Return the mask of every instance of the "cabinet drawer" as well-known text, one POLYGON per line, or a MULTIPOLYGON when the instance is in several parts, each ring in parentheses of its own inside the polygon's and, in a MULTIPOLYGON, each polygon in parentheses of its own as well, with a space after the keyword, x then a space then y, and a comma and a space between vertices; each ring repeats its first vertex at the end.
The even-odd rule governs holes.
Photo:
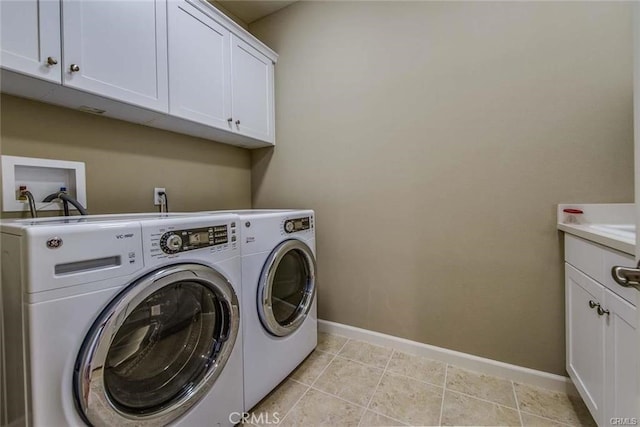
POLYGON ((565 234, 565 261, 577 269, 589 276, 629 302, 635 306, 637 298, 637 291, 632 288, 626 288, 619 285, 614 281, 611 275, 611 267, 619 265, 630 267, 635 267, 635 262, 632 256, 600 245, 577 237, 569 234, 565 234))
POLYGON ((603 247, 574 236, 565 233, 565 260, 577 269, 599 282, 603 283, 603 247))

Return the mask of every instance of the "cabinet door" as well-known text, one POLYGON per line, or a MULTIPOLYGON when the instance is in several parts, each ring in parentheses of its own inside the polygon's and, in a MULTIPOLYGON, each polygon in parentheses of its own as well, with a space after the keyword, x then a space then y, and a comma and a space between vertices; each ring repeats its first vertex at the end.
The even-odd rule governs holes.
POLYGON ((257 50, 233 35, 232 36, 232 113, 234 130, 246 136, 269 142, 274 142, 274 87, 273 78, 274 66, 271 60, 257 50))
POLYGON ((604 391, 605 349, 604 344, 605 323, 597 312, 597 308, 590 305, 604 303, 604 287, 569 265, 565 263, 566 297, 566 322, 567 370, 576 387, 597 423, 601 424, 603 417, 604 391))
POLYGON ((136 105, 164 112, 168 112, 167 48, 166 0, 111 1, 107 0, 80 1, 75 0, 63 0, 63 41, 64 45, 63 66, 63 81, 64 85, 136 105))
POLYGON ((604 309, 609 310, 609 314, 604 316, 607 327, 605 338, 606 350, 606 360, 607 364, 605 374, 606 400, 606 406, 605 422, 614 417, 631 418, 637 416, 635 400, 638 393, 637 387, 638 369, 637 363, 638 355, 636 334, 637 322, 635 307, 610 291, 606 290, 604 309))
POLYGON ((232 130, 231 117, 231 75, 230 32, 186 1, 170 1, 168 10, 169 28, 169 62, 170 114, 227 130, 232 130))
POLYGON ((48 0, 1 0, 0 5, 0 43, 1 51, 0 62, 3 68, 61 84, 61 71, 60 16, 60 1, 48 0), (51 65, 47 62, 51 57, 51 65))

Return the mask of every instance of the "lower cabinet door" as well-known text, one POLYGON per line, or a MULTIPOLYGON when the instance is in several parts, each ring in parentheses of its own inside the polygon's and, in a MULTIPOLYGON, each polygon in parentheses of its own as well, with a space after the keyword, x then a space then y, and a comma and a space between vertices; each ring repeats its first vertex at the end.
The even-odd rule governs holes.
POLYGON ((604 410, 605 334, 605 323, 597 311, 598 303, 602 307, 604 303, 604 287, 576 269, 569 264, 565 264, 566 296, 566 321, 567 371, 596 422, 602 424, 604 410))
POLYGON ((606 400, 605 404, 606 412, 604 419, 606 425, 612 423, 611 418, 630 418, 637 417, 636 401, 638 394, 637 382, 638 374, 638 356, 636 332, 637 324, 636 307, 607 289, 605 293, 605 309, 609 312, 603 315, 607 330, 605 335, 606 353, 606 369, 605 374, 606 400))

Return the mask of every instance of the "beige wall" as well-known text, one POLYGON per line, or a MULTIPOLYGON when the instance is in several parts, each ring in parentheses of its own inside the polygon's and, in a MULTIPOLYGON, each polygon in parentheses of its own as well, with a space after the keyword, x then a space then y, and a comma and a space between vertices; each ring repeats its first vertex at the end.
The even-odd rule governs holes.
MULTIPOLYGON (((245 208, 250 207, 250 153, 246 150, 206 140, 155 129, 2 94, 0 116, 1 153, 9 155, 81 161, 86 163, 87 202, 89 211, 94 214, 156 211, 152 198, 154 187, 165 187, 169 197, 170 211, 245 208)), ((15 217, 21 215, 3 212, 3 217, 15 217)))
POLYGON ((564 371, 564 298, 561 236, 555 229, 555 204, 562 202, 629 202, 633 199, 632 86, 630 4, 619 3, 391 2, 299 2, 250 26, 250 30, 281 55, 276 68, 276 149, 253 152, 253 207, 303 207, 316 209, 319 276, 319 313, 322 318, 563 375, 564 371))

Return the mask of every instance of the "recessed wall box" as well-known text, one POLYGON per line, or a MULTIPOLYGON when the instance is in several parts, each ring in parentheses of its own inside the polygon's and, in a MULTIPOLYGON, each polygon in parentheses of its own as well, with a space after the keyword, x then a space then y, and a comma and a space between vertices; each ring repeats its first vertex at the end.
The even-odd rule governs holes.
MULTIPOLYGON (((2 173, 3 205, 2 209, 4 212, 29 211, 27 200, 20 200, 20 187, 25 185, 27 190, 31 192, 36 202, 36 210, 59 210, 63 207, 61 203, 43 203, 42 200, 48 195, 58 191, 64 186, 67 193, 85 207, 87 207, 86 193, 85 166, 84 162, 44 159, 2 155, 2 173)), ((75 209, 71 204, 70 209, 75 209)))

